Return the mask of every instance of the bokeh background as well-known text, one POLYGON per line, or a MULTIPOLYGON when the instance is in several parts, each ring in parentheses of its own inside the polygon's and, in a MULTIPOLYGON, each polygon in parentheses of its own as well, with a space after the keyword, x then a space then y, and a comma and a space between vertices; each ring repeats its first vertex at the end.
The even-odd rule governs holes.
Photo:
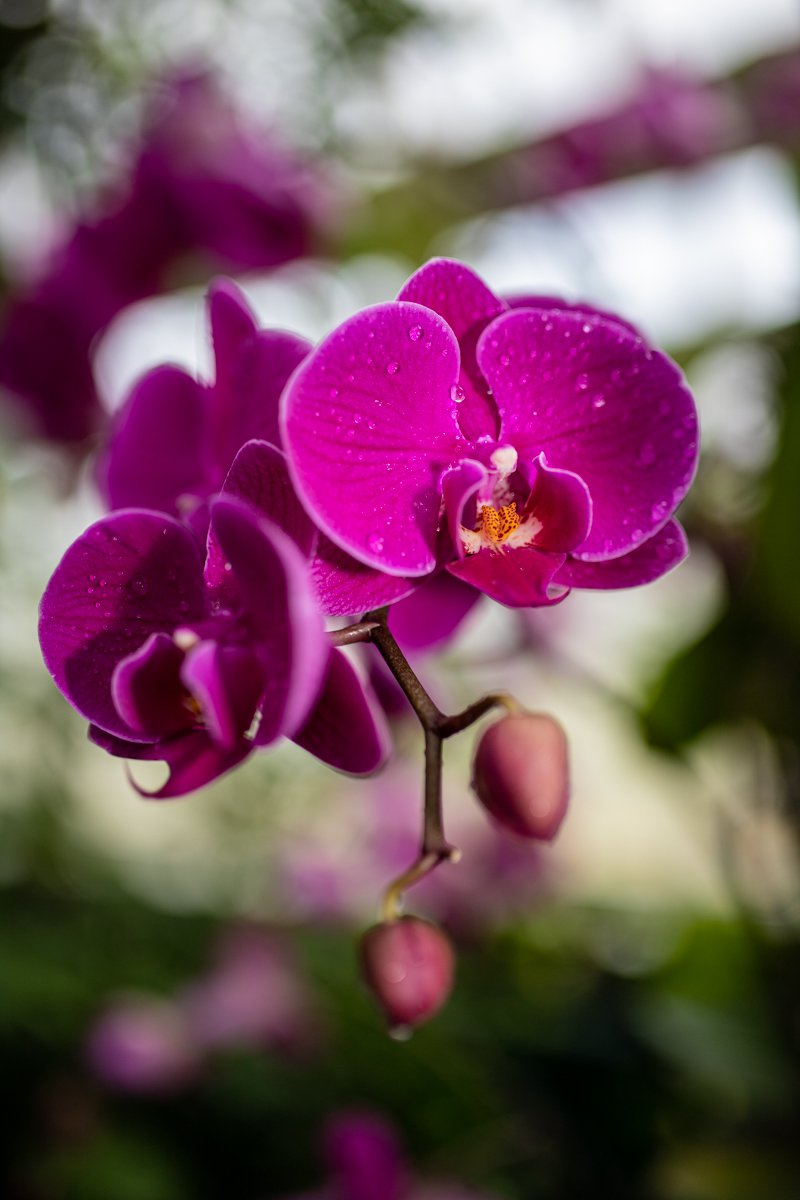
POLYGON ((0 1193, 14 1200, 189 1200, 315 1196, 333 1200, 587 1200, 793 1200, 800 1192, 800 325, 800 9, 788 0, 290 0, 0 0, 0 381, 2 400, 0 847, 0 1193), (515 614, 483 601, 450 644, 416 664, 429 689, 447 709, 500 687, 563 721, 573 749, 573 807, 555 845, 537 850, 491 830, 468 792, 473 730, 446 745, 447 830, 465 855, 409 897, 412 908, 442 921, 458 945, 458 986, 445 1012, 403 1044, 389 1039, 357 976, 355 938, 375 917, 381 887, 413 856, 421 774, 420 736, 402 709, 394 713, 395 761, 369 782, 334 776, 291 745, 260 757, 202 794, 159 805, 138 798, 119 763, 86 744, 84 725, 56 692, 37 654, 36 603, 66 544, 101 512, 92 466, 107 420, 143 369, 166 360, 210 370, 202 294, 215 273, 237 278, 263 321, 316 339, 358 306, 389 298, 430 254, 463 257, 499 292, 531 291, 582 299, 623 314, 680 361, 698 398, 704 451, 697 483, 682 511, 693 555, 676 573, 640 591, 574 595, 556 610, 515 614))

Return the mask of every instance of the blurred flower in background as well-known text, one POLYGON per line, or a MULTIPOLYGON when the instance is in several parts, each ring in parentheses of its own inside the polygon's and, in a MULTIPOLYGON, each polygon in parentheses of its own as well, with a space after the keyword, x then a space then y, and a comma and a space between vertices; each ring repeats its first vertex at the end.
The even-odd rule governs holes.
POLYGON ((183 71, 152 88, 140 141, 125 177, 109 187, 39 267, 36 280, 9 296, 0 342, 0 383, 21 403, 33 433, 63 443, 80 444, 98 428, 102 415, 92 372, 93 341, 125 306, 163 290, 180 265, 194 258, 194 270, 270 268, 309 253, 320 237, 324 215, 322 182, 308 163, 289 153, 274 136, 245 122, 212 73, 183 71))
POLYGON ((471 1191, 453 1182, 431 1183, 413 1178, 409 1165, 405 1160, 391 1125, 374 1114, 351 1112, 329 1119, 323 1134, 324 1156, 330 1172, 329 1185, 320 1191, 296 1196, 292 1200, 379 1200, 490 1200, 488 1194, 471 1191))

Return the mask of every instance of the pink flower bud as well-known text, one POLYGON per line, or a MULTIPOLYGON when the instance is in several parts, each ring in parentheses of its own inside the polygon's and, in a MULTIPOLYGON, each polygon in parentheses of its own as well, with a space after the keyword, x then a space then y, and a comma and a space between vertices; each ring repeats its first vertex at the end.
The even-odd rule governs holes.
POLYGON ((472 786, 482 804, 499 823, 520 836, 550 841, 554 838, 566 813, 569 791, 567 741, 562 726, 548 714, 520 713, 506 715, 485 730, 477 746, 474 759, 472 786))
POLYGON ((392 1027, 410 1027, 427 1020, 445 1003, 451 989, 454 967, 453 949, 445 935, 432 923, 413 916, 405 916, 397 920, 374 926, 366 932, 361 943, 361 962, 364 977, 386 1015, 392 1027))

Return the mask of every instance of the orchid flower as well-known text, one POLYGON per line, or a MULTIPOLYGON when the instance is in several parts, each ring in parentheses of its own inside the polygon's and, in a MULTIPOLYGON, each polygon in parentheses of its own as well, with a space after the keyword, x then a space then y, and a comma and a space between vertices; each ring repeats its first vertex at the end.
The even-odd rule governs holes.
POLYGON ((430 262, 407 281, 396 302, 370 307, 341 324, 307 357, 288 382, 282 401, 283 440, 299 497, 317 525, 350 557, 390 575, 421 581, 442 570, 511 607, 550 605, 574 588, 615 588, 650 582, 678 563, 687 554, 685 535, 672 515, 691 484, 697 461, 697 422, 694 402, 675 365, 624 322, 600 311, 531 297, 511 302, 500 299, 465 265, 441 258, 430 262))
POLYGON ((165 760, 171 772, 165 784, 149 794, 160 798, 181 795, 202 786, 243 761, 253 750, 286 735, 334 767, 358 773, 370 772, 383 762, 387 741, 381 717, 345 656, 329 645, 307 576, 306 560, 291 536, 234 497, 220 497, 211 504, 209 543, 205 564, 194 533, 171 517, 142 509, 124 509, 94 523, 67 551, 48 584, 41 603, 39 632, 45 662, 62 693, 90 723, 90 738, 112 754, 128 758, 165 760))

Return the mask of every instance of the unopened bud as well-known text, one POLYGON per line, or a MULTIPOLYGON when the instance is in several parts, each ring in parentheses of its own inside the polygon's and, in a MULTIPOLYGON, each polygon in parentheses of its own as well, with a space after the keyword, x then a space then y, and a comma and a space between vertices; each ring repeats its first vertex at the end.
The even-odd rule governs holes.
POLYGON ((405 916, 395 920, 374 926, 366 932, 361 943, 361 960, 363 976, 386 1015, 392 1028, 412 1027, 430 1018, 444 1004, 450 993, 454 969, 454 953, 449 940, 434 924, 413 916, 405 916))
POLYGON ((548 714, 514 713, 503 717, 484 731, 474 756, 472 786, 479 799, 496 821, 520 836, 548 841, 554 838, 566 813, 569 793, 568 753, 566 736, 560 724, 548 714))

